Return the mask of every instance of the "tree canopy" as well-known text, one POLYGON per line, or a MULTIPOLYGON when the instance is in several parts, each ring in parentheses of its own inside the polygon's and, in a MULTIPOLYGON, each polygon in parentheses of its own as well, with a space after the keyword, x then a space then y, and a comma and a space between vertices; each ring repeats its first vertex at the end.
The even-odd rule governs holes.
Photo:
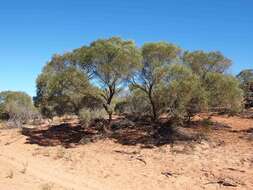
POLYGON ((196 51, 192 52, 186 51, 183 56, 183 59, 184 63, 190 66, 193 72, 197 74, 202 77, 206 77, 205 76, 208 72, 212 72, 223 73, 232 65, 231 60, 223 56, 222 53, 221 53, 217 51, 212 52, 196 51))
POLYGON ((115 110, 126 111, 131 112, 140 116, 150 116, 153 121, 158 121, 161 116, 164 115, 175 120, 183 121, 188 120, 197 113, 205 111, 211 111, 222 110, 227 113, 235 113, 241 111, 242 97, 242 84, 251 83, 246 81, 250 81, 251 76, 247 70, 238 76, 239 80, 227 73, 232 61, 226 57, 221 52, 215 51, 210 52, 198 51, 185 51, 176 45, 165 42, 158 42, 146 43, 139 49, 133 41, 122 39, 118 37, 114 37, 106 39, 98 39, 87 46, 83 46, 61 55, 54 55, 51 61, 47 63, 37 80, 37 95, 34 99, 36 107, 39 107, 43 115, 50 116, 68 114, 78 114, 82 110, 82 116, 88 116, 88 112, 94 108, 97 113, 101 112, 95 109, 102 108, 107 112, 110 121, 115 110), (120 90, 129 91, 122 102, 119 102, 120 90))
POLYGON ((58 55, 53 57, 51 61, 47 64, 43 70, 42 74, 40 74, 37 80, 37 94, 34 99, 36 107, 39 107, 43 115, 50 117, 57 115, 72 114, 78 114, 80 109, 88 105, 88 101, 93 102, 96 107, 96 102, 100 101, 96 94, 99 90, 97 88, 91 85, 86 74, 77 69, 75 66, 73 66, 65 55, 61 56, 58 55))
POLYGON ((148 43, 143 45, 142 50, 142 54, 143 60, 142 58, 141 66, 135 73, 131 80, 132 86, 141 90, 145 93, 150 102, 151 107, 152 111, 152 116, 154 120, 158 120, 157 119, 161 110, 159 104, 158 97, 159 93, 158 93, 160 86, 162 82, 165 78, 167 76, 168 68, 170 64, 178 61, 178 57, 180 52, 180 48, 172 44, 169 44, 165 42, 160 42, 156 43, 148 43))
POLYGON ((101 90, 100 94, 103 100, 103 106, 109 116, 110 121, 112 116, 114 109, 111 104, 114 97, 121 89, 126 83, 128 78, 132 75, 138 65, 140 61, 141 57, 140 53, 133 41, 127 41, 117 37, 113 37, 108 39, 100 39, 92 42, 88 48, 82 48, 78 50, 75 50, 75 62, 93 78, 101 90))

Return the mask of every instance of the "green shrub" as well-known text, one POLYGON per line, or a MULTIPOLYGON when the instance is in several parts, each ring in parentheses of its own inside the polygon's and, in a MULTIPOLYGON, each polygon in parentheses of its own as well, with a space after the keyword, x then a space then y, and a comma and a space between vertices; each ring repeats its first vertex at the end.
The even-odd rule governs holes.
POLYGON ((121 102, 117 102, 115 105, 115 110, 116 114, 120 114, 118 115, 123 114, 129 112, 129 105, 127 101, 119 101, 121 102))
POLYGON ((188 120, 193 116, 198 113, 206 109, 207 103, 206 97, 206 93, 201 85, 201 81, 199 77, 195 74, 187 67, 183 65, 176 64, 171 66, 169 70, 168 81, 165 86, 166 86, 167 91, 165 91, 166 98, 166 105, 170 116, 175 120, 183 121, 188 120))
POLYGON ((25 123, 29 122, 29 121, 40 117, 39 113, 33 105, 33 103, 31 97, 25 93, 21 92, 4 91, 6 92, 0 92, 0 114, 9 120, 9 124, 16 127, 20 127, 25 123))
POLYGON ((205 87, 208 94, 208 98, 209 110, 214 111, 223 112, 233 114, 240 112, 242 110, 243 100, 243 92, 239 86, 239 82, 235 77, 218 73, 207 73, 205 81, 205 87))
POLYGON ((248 69, 241 71, 237 76, 240 82, 240 87, 243 89, 244 93, 244 103, 246 108, 248 108, 253 107, 253 69, 248 69))
POLYGON ((105 110, 102 109, 98 110, 85 109, 81 109, 79 112, 79 117, 82 124, 87 127, 96 119, 102 119, 106 118, 107 114, 105 110))
POLYGON ((135 89, 132 89, 131 94, 128 98, 127 96, 127 106, 125 106, 125 110, 126 110, 133 115, 140 116, 152 115, 152 109, 150 105, 150 101, 147 97, 145 93, 141 90, 137 88, 133 88, 135 89))
POLYGON ((86 107, 91 108, 95 108, 98 106, 102 107, 102 100, 98 97, 97 97, 100 92, 97 88, 92 85, 89 80, 87 75, 79 70, 73 65, 65 63, 70 61, 67 53, 61 56, 59 55, 53 57, 51 61, 45 66, 42 72, 37 79, 37 94, 34 98, 35 105, 39 108, 42 114, 47 117, 61 116, 65 114, 74 114, 78 115, 80 109, 86 107))

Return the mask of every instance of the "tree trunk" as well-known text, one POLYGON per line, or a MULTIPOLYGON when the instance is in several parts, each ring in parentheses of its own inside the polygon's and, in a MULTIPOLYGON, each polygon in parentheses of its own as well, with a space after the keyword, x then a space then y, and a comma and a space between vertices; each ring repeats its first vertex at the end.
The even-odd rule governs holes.
POLYGON ((115 93, 115 87, 109 87, 109 96, 107 100, 106 99, 106 104, 103 105, 103 106, 107 113, 109 117, 109 126, 111 123, 112 119, 112 115, 113 113, 111 109, 111 103, 115 93))
POLYGON ((110 124, 112 120, 112 113, 110 109, 111 108, 107 108, 110 107, 110 104, 104 104, 103 106, 105 110, 108 115, 109 123, 110 124))
POLYGON ((109 125, 111 123, 112 119, 112 113, 110 113, 112 112, 108 113, 109 117, 109 125))
POLYGON ((158 118, 157 113, 156 106, 152 96, 152 86, 151 86, 148 93, 149 98, 151 105, 152 111, 153 121, 156 122, 158 118))
POLYGON ((153 100, 152 101, 152 97, 150 100, 152 109, 153 119, 154 122, 157 121, 158 117, 157 116, 157 112, 155 104, 153 100))

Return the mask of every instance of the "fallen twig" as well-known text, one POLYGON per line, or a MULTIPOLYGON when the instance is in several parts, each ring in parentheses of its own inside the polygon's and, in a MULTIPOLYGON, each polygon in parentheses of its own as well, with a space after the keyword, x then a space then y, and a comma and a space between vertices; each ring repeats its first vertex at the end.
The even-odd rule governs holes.
POLYGON ((161 174, 167 177, 170 177, 180 175, 180 173, 166 172, 162 172, 161 174))
POLYGON ((240 173, 245 173, 245 171, 243 170, 241 170, 233 168, 225 168, 228 170, 242 172, 240 173))
POLYGON ((144 159, 137 157, 136 159, 142 162, 146 165, 147 165, 146 161, 144 159))
POLYGON ((169 177, 173 176, 173 173, 169 172, 162 172, 161 174, 167 177, 169 177))
POLYGON ((217 184, 225 186, 236 187, 238 186, 234 183, 229 182, 225 180, 219 180, 217 181, 209 182, 204 185, 213 184, 217 184))
POLYGON ((128 152, 120 150, 115 150, 114 152, 128 155, 131 155, 130 159, 131 157, 131 159, 135 159, 142 162, 146 165, 147 165, 146 161, 142 158, 141 159, 142 156, 137 154, 141 153, 136 151, 130 152, 128 152))
POLYGON ((113 152, 124 154, 131 155, 135 155, 140 153, 136 151, 131 152, 127 152, 122 150, 116 150, 113 152))

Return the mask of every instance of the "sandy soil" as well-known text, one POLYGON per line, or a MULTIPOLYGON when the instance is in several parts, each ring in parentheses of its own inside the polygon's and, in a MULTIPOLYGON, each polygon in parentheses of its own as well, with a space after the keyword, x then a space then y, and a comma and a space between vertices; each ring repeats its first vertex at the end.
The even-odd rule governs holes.
MULTIPOLYGON (((139 145, 133 146, 122 145, 111 140, 101 140, 97 142, 66 149, 60 146, 42 146, 27 143, 27 137, 22 135, 16 129, 0 130, 0 190, 84 190, 148 190, 171 189, 189 190, 208 189, 228 189, 253 190, 253 140, 250 140, 249 135, 253 129, 253 120, 234 117, 220 117, 212 117, 213 121, 226 124, 228 127, 217 127, 213 129, 205 129, 204 133, 208 134, 208 140, 197 143, 180 143, 173 146, 165 145, 150 149, 141 148, 139 145)), ((193 130, 204 130, 197 127, 193 130)))

